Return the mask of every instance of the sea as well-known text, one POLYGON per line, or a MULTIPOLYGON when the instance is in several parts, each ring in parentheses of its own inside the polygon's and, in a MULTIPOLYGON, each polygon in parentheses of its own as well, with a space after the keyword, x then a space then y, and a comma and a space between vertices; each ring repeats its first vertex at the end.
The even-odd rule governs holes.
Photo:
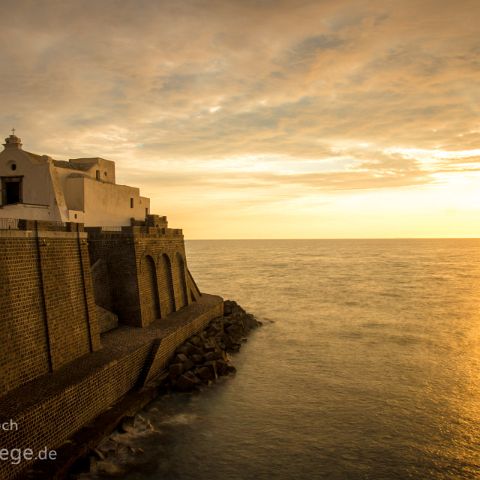
POLYGON ((263 322, 263 326, 253 332, 239 353, 231 358, 238 372, 195 395, 177 394, 158 398, 141 413, 152 427, 131 440, 143 452, 121 478, 132 480, 415 479, 480 479, 480 239, 416 239, 408 240, 247 240, 187 241, 188 266, 202 291, 233 299, 263 322))

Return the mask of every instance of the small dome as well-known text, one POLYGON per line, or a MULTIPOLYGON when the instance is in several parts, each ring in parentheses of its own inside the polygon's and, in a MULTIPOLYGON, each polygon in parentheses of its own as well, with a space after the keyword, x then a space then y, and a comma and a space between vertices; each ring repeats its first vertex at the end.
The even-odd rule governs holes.
POLYGON ((16 129, 12 129, 12 134, 8 137, 5 140, 5 144, 3 144, 5 148, 16 148, 21 149, 22 146, 21 139, 14 134, 15 130, 16 129))

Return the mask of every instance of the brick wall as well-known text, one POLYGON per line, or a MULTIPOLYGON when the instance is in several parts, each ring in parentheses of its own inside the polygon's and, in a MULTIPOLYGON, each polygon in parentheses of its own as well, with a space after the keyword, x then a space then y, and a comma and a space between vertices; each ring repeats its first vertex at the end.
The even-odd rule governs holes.
MULTIPOLYGON (((129 325, 142 327, 147 325, 157 318, 165 318, 172 312, 178 310, 194 301, 188 283, 188 276, 183 235, 176 230, 138 227, 130 227, 117 232, 106 232, 96 228, 87 228, 89 235, 89 247, 91 263, 94 264, 100 260, 105 262, 108 273, 108 280, 112 301, 112 311, 118 315, 120 323, 129 325)), ((100 276, 95 276, 95 290, 105 290, 105 283, 101 283, 100 276)), ((96 294, 98 298, 105 295, 96 294)))
POLYGON ((135 256, 138 267, 138 273, 140 297, 140 305, 143 326, 148 325, 150 321, 147 313, 151 302, 147 292, 145 269, 146 265, 145 257, 150 257, 155 265, 160 303, 160 317, 165 318, 173 311, 177 311, 191 302, 186 286, 186 269, 184 239, 182 235, 169 236, 143 235, 135 238, 135 256))
POLYGON ((42 296, 42 289, 39 272, 38 253, 35 238, 0 237, 0 368, 0 395, 45 373, 50 370, 49 357, 46 330, 46 320, 42 296))
POLYGON ((75 234, 68 234, 71 238, 42 238, 39 249, 42 271, 45 300, 47 315, 53 370, 75 359, 100 347, 100 342, 98 329, 96 322, 96 312, 90 275, 87 244, 85 239, 76 240, 75 234), (91 331, 93 321, 95 325, 91 331))
POLYGON ((101 347, 89 267, 87 244, 82 233, 52 232, 14 231, 0 232, 0 326, 0 340, 2 347, 0 351, 0 395, 41 375, 57 369, 66 363, 101 347))
POLYGON ((119 232, 102 232, 101 228, 87 228, 88 234, 88 245, 91 264, 95 264, 99 259, 105 263, 108 274, 108 287, 103 284, 96 276, 94 288, 96 292, 101 289, 110 288, 111 311, 117 314, 120 323, 130 325, 141 325, 141 318, 139 292, 138 288, 136 259, 134 254, 133 235, 123 234, 119 232))
MULTIPOLYGON (((141 386, 142 381, 156 377, 163 369, 177 347, 189 337, 202 329, 214 318, 223 314, 223 303, 221 297, 203 296, 201 301, 178 313, 178 327, 170 324, 166 334, 158 323, 146 329, 133 329, 126 327, 123 333, 120 329, 110 332, 104 337, 105 345, 103 349, 88 356, 87 360, 81 359, 63 367, 50 376, 38 379, 16 390, 5 397, 0 397, 0 422, 12 418, 19 426, 18 430, 0 432, 2 448, 30 448, 36 452, 46 446, 50 449, 55 449, 63 443, 75 432, 93 420, 131 390, 141 386), (157 346, 152 357, 152 347, 157 346)), ((5 480, 12 480, 29 466, 25 461, 16 466, 3 460, 0 464, 0 479, 5 480)))
POLYGON ((108 271, 106 262, 102 259, 98 259, 91 267, 91 271, 94 288, 95 303, 107 310, 112 310, 113 307, 111 289, 108 271))
MULTIPOLYGON (((26 410, 16 414, 13 418, 19 426, 18 431, 2 432, 2 447, 10 450, 14 448, 31 448, 36 452, 46 446, 50 449, 58 447, 71 435, 85 425, 118 400, 136 384, 140 372, 149 352, 150 346, 144 345, 130 354, 85 377, 79 382, 50 397, 45 397, 43 401, 26 410)), ((24 461, 18 465, 13 465, 7 461, 1 461, 0 466, 0 478, 7 480, 12 479, 26 466, 24 461)))
POLYGON ((173 274, 170 257, 165 253, 157 256, 157 279, 159 287, 160 295, 161 313, 164 317, 176 310, 175 301, 175 297, 173 287, 174 282, 173 279, 173 274))

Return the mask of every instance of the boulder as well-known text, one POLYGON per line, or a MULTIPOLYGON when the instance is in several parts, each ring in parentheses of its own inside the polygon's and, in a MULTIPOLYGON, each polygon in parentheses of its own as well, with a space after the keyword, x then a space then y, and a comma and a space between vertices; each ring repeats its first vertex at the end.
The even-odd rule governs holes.
POLYGON ((120 466, 108 461, 98 461, 96 464, 96 473, 103 474, 114 477, 123 477, 125 474, 125 472, 120 466))
POLYGON ((203 342, 202 338, 198 335, 195 335, 189 339, 189 342, 193 345, 197 346, 198 347, 202 346, 203 342))
POLYGON ((212 372, 214 380, 218 379, 218 375, 216 366, 217 362, 214 360, 210 361, 205 362, 204 366, 210 368, 212 372))
POLYGON ((228 364, 225 360, 221 359, 223 360, 217 360, 216 363, 216 369, 219 376, 223 376, 228 375, 229 371, 228 370, 228 364))
POLYGON ((118 447, 117 443, 110 438, 108 437, 101 441, 101 443, 97 446, 97 450, 101 452, 105 455, 107 455, 113 452, 116 452, 118 447))
POLYGON ((186 392, 191 391, 197 387, 200 384, 200 380, 191 372, 187 372, 181 375, 174 383, 174 387, 180 391, 186 392))
POLYGON ((186 371, 190 369, 194 366, 194 363, 184 354, 179 353, 181 354, 177 354, 174 360, 175 363, 181 363, 183 366, 183 371, 186 371))
POLYGON ((202 366, 196 370, 196 374, 203 382, 208 384, 209 381, 215 379, 215 375, 213 370, 207 366, 202 366))
POLYGON ((135 431, 135 417, 131 416, 126 416, 122 421, 120 428, 119 427, 120 432, 127 433, 131 433, 135 431))
POLYGON ((219 325, 210 325, 206 332, 207 336, 210 337, 214 337, 223 331, 223 327, 219 325))
POLYGON ((180 353, 175 356, 174 361, 176 363, 184 363, 188 361, 188 357, 184 354, 182 353, 180 353))
POLYGON ((227 341, 226 344, 226 348, 227 352, 231 353, 235 353, 239 351, 241 347, 241 344, 236 342, 229 339, 228 343, 227 341))
POLYGON ((98 448, 94 448, 92 451, 93 455, 99 460, 105 460, 106 458, 105 454, 100 450, 98 448))
POLYGON ((191 355, 193 353, 192 350, 193 345, 192 345, 188 343, 184 343, 184 344, 177 348, 176 353, 179 354, 183 354, 187 356, 191 355))
POLYGON ((197 365, 203 363, 204 359, 203 355, 194 354, 191 356, 191 360, 197 365))
POLYGON ((231 325, 226 331, 229 337, 236 339, 240 339, 243 335, 244 334, 244 330, 241 325, 231 325))
POLYGON ((222 358, 222 354, 218 351, 208 351, 204 356, 205 361, 209 361, 221 359, 222 358))
POLYGON ((192 345, 191 351, 191 355, 202 355, 204 352, 203 348, 195 345, 192 345))
POLYGON ((206 352, 210 352, 215 351, 218 347, 213 339, 209 339, 205 342, 204 347, 204 351, 206 352))
POLYGON ((232 306, 231 302, 227 300, 227 301, 224 302, 224 307, 223 312, 224 316, 227 316, 231 314, 232 312, 232 306))
POLYGON ((184 367, 182 363, 174 363, 169 366, 169 378, 174 379, 180 376, 184 371, 184 367))

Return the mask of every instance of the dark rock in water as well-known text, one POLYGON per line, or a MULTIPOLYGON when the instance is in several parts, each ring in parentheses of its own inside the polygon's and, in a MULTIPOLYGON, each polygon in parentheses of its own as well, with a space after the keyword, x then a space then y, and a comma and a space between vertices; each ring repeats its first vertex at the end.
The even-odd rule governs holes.
POLYGON ((214 359, 213 361, 209 361, 205 363, 205 366, 211 369, 213 376, 215 380, 218 379, 218 375, 216 366, 217 364, 217 363, 214 359))
POLYGON ((191 355, 203 355, 204 351, 203 348, 197 346, 192 344, 191 347, 191 355))
POLYGON ((207 352, 211 352, 217 350, 218 347, 215 342, 214 339, 209 339, 205 342, 204 347, 204 351, 207 352))
POLYGON ((215 379, 215 375, 213 370, 207 366, 203 366, 196 370, 196 374, 204 383, 208 383, 209 380, 213 380, 215 379))
POLYGON ((206 332, 209 337, 213 337, 217 335, 223 331, 223 325, 221 324, 212 323, 208 328, 206 332))
POLYGON ((174 359, 175 363, 181 363, 183 366, 183 370, 186 371, 190 369, 194 366, 194 364, 186 355, 182 354, 178 354, 174 359))
POLYGON ((191 372, 187 372, 181 375, 174 383, 175 388, 181 391, 186 392, 191 391, 197 387, 200 383, 200 380, 191 372))
POLYGON ((93 455, 99 460, 105 460, 106 458, 105 454, 100 450, 96 448, 95 447, 92 451, 93 455))
POLYGON ((197 365, 203 363, 204 359, 203 355, 194 354, 191 356, 191 360, 197 365))
POLYGON ((256 328, 261 325, 260 324, 255 317, 251 314, 246 314, 244 320, 244 324, 246 328, 250 330, 251 329, 256 328))
MULTIPOLYGON (((107 437, 98 445, 96 450, 100 451, 105 456, 106 456, 117 451, 118 447, 117 443, 112 440, 111 438, 107 437)), ((118 430, 122 431, 121 426, 118 430)))
POLYGON ((216 366, 217 372, 219 376, 223 376, 228 375, 229 371, 228 370, 228 364, 225 360, 221 359, 223 360, 217 360, 216 362, 216 366))
POLYGON ((124 433, 128 433, 134 431, 135 427, 134 428, 135 417, 131 416, 128 416, 123 419, 120 427, 119 430, 124 433))
POLYGON ((204 330, 191 337, 182 345, 176 349, 176 354, 168 370, 168 384, 172 389, 186 392, 194 390, 200 383, 209 384, 220 376, 236 373, 236 368, 229 364, 229 358, 228 353, 234 353, 240 350, 242 343, 247 341, 246 336, 250 330, 259 326, 260 324, 253 315, 249 314, 234 301, 226 300, 224 304, 224 316, 214 319, 206 326, 204 330))
POLYGON ((182 363, 174 363, 169 366, 169 378, 174 379, 181 375, 184 371, 184 367, 182 363))
POLYGON ((189 339, 189 341, 190 343, 198 347, 200 347, 203 343, 202 339, 197 335, 194 336, 189 339))
POLYGON ((207 352, 204 356, 205 361, 209 361, 221 359, 222 358, 222 354, 220 352, 216 351, 209 351, 211 352, 207 352))
POLYGON ((187 356, 185 354, 181 353, 179 355, 178 353, 174 359, 174 362, 177 363, 184 363, 188 361, 189 360, 187 356))
POLYGON ((238 352, 240 350, 241 344, 237 342, 236 342, 229 337, 226 337, 225 340, 225 344, 227 352, 232 353, 238 352))
POLYGON ((228 346, 227 350, 232 353, 235 353, 239 351, 241 347, 241 344, 233 342, 228 346))
POLYGON ((231 302, 227 300, 227 301, 224 302, 224 316, 227 316, 231 314, 232 312, 232 306, 231 302))
POLYGON ((187 356, 188 356, 195 352, 192 352, 193 348, 197 348, 191 344, 187 342, 177 348, 176 353, 179 354, 183 354, 187 356))
POLYGON ((125 476, 125 471, 119 466, 111 462, 107 461, 97 461, 92 473, 97 473, 119 478, 125 476))
POLYGON ((232 326, 228 327, 226 331, 229 337, 235 340, 239 339, 243 336, 244 330, 241 325, 230 325, 232 326))

